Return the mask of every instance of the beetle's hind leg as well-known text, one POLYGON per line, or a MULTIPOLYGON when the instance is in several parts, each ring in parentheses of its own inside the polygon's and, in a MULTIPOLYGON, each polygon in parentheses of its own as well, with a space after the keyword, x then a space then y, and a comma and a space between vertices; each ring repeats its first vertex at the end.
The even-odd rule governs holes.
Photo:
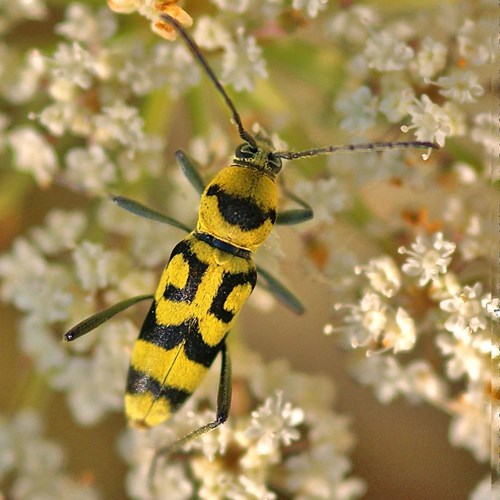
POLYGON ((149 481, 152 486, 159 458, 164 457, 165 461, 171 455, 182 448, 186 443, 219 426, 227 420, 231 403, 231 364, 229 354, 224 340, 221 349, 221 353, 222 357, 217 399, 216 419, 211 422, 189 433, 183 437, 169 445, 156 450, 152 462, 149 475, 149 481))

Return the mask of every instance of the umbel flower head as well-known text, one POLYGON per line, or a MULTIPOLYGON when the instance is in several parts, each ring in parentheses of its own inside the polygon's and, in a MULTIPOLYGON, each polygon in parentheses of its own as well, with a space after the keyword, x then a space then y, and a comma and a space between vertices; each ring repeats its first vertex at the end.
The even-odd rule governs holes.
POLYGON ((361 289, 365 292, 358 304, 336 304, 336 310, 345 311, 342 328, 327 324, 324 330, 326 334, 337 333, 346 337, 351 348, 365 351, 366 358, 357 360, 353 368, 354 375, 364 384, 372 386, 379 400, 386 403, 401 395, 414 402, 424 401, 452 415, 449 438, 453 445, 468 448, 477 460, 484 461, 490 456, 490 415, 492 403, 484 396, 492 385, 490 359, 499 360, 490 333, 495 321, 495 308, 490 294, 484 294, 482 284, 477 282, 471 286, 460 286, 459 277, 450 270, 456 245, 439 232, 429 236, 418 235, 409 248, 400 247, 397 252, 408 257, 398 268, 388 255, 370 261, 367 265, 357 266, 356 271, 363 279, 361 289), (432 366, 417 350, 419 343, 434 351, 432 366), (397 356, 399 351, 414 352, 412 359, 403 363, 397 356), (434 366, 437 359, 441 360, 442 374, 434 366), (407 304, 410 309, 404 310, 399 304, 407 304), (457 390, 458 380, 462 388, 457 390))

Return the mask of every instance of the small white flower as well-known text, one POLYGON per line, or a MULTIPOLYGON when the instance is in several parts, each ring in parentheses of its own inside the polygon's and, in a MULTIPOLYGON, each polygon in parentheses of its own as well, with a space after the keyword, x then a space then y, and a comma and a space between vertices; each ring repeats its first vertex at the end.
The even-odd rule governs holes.
POLYGON ((268 77, 265 61, 262 57, 262 50, 257 44, 256 39, 252 36, 245 37, 243 27, 237 29, 237 41, 234 43, 229 43, 226 47, 223 58, 222 76, 222 80, 233 86, 237 91, 245 89, 251 91, 254 86, 254 80, 259 77, 264 78, 268 77))
POLYGON ((466 185, 472 185, 477 182, 479 177, 477 172, 473 166, 467 163, 459 161, 453 165, 453 170, 456 174, 460 183, 466 185))
MULTIPOLYGON (((48 88, 48 92, 51 98, 57 102, 55 104, 63 103, 69 105, 70 103, 74 104, 77 99, 79 95, 79 89, 75 83, 68 80, 64 78, 58 77, 53 76, 50 81, 48 88)), ((50 105, 45 108, 45 109, 50 107, 50 105)))
POLYGON ((486 328, 487 324, 482 305, 481 300, 482 287, 481 283, 477 283, 472 287, 466 285, 460 293, 451 298, 441 301, 440 308, 450 314, 444 325, 446 330, 452 333, 458 339, 469 338, 471 334, 486 328))
POLYGON ((445 379, 439 377, 428 362, 424 360, 417 360, 408 365, 407 372, 409 382, 413 390, 424 399, 438 405, 442 405, 447 400, 447 391, 448 387, 445 379))
MULTIPOLYGON (((224 10, 241 14, 247 12, 251 2, 250 0, 213 0, 213 3, 218 6, 222 10, 224 10)), ((200 20, 201 19, 197 19, 197 25, 200 20)))
POLYGON ((433 76, 444 68, 446 64, 447 49, 445 45, 426 36, 422 42, 421 47, 416 56, 415 64, 417 73, 423 78, 429 78, 433 76))
POLYGON ((343 116, 339 126, 349 131, 362 131, 374 125, 377 111, 377 106, 378 98, 372 94, 371 90, 366 86, 361 86, 350 94, 341 96, 336 100, 335 107, 343 116))
POLYGON ((399 71, 405 68, 414 55, 413 49, 384 30, 383 32, 375 33, 367 42, 364 53, 364 57, 368 60, 368 66, 379 71, 399 71))
MULTIPOLYGON (((217 454, 224 455, 233 435, 233 430, 228 422, 211 432, 207 432, 195 439, 184 444, 183 449, 187 452, 196 451, 200 451, 203 457, 207 457, 210 462, 214 461, 217 454)), ((193 430, 201 427, 209 422, 214 421, 216 417, 215 411, 209 409, 202 411, 185 411, 184 414, 177 414, 175 418, 176 428, 176 433, 181 436, 186 434, 193 430)))
POLYGON ((292 5, 293 8, 299 10, 306 9, 307 15, 311 18, 315 18, 318 14, 322 10, 326 9, 328 2, 328 0, 293 0, 292 5))
POLYGON ((84 214, 78 211, 74 211, 70 212, 59 209, 53 209, 45 218, 44 225, 31 229, 30 233, 33 240, 42 251, 47 255, 53 255, 59 252, 63 252, 74 247, 78 239, 81 237, 86 225, 86 220, 84 214))
POLYGON ((363 295, 358 305, 350 304, 335 304, 336 309, 346 308, 350 312, 342 319, 346 325, 339 330, 348 332, 351 345, 354 349, 365 346, 377 339, 386 327, 388 320, 387 311, 387 307, 382 301, 379 295, 375 293, 368 292, 363 295))
POLYGON ((312 206, 314 213, 314 221, 318 223, 332 224, 335 214, 341 211, 345 208, 347 201, 347 197, 339 181, 334 177, 327 179, 322 179, 315 181, 303 180, 294 184, 294 193, 312 206))
POLYGON ((38 248, 24 238, 17 238, 14 242, 10 253, 0 256, 0 275, 2 278, 2 299, 13 301, 22 290, 25 284, 29 283, 29 280, 35 276, 43 275, 47 270, 48 264, 38 248))
POLYGON ((293 498, 304 499, 329 499, 356 498, 362 496, 366 489, 364 481, 355 477, 345 478, 351 467, 350 463, 341 455, 337 454, 330 444, 324 444, 317 447, 309 453, 291 457, 286 462, 286 466, 290 473, 286 483, 288 488, 295 493, 293 498))
POLYGON ((113 163, 109 159, 104 149, 100 145, 92 144, 87 148, 73 148, 68 151, 65 159, 67 166, 67 178, 72 182, 94 193, 104 188, 108 185, 116 181, 116 169, 113 163))
MULTIPOLYGON (((208 159, 211 161, 218 162, 225 161, 232 152, 233 147, 229 140, 227 133, 222 131, 216 124, 210 128, 207 134, 193 137, 190 141, 188 150, 195 161, 202 165, 206 164, 208 159)), ((187 185, 186 180, 184 175, 182 175, 184 181, 178 181, 177 184, 183 183, 187 185)), ((188 187, 192 190, 192 186, 188 187)))
MULTIPOLYGON (((337 329, 339 331, 346 331, 349 335, 351 346, 355 349, 359 347, 370 347, 366 355, 372 355, 392 348, 394 352, 411 349, 416 341, 416 328, 413 320, 404 309, 400 308, 395 312, 385 305, 377 294, 367 292, 363 297, 358 305, 342 305, 336 304, 336 309, 344 307, 350 310, 350 314, 346 315, 343 320, 346 325, 337 329)), ((327 324, 324 330, 325 334, 331 334, 335 329, 327 324)))
POLYGON ((198 82, 200 74, 199 68, 193 64, 192 57, 187 48, 181 44, 174 45, 162 43, 157 44, 151 49, 144 46, 141 42, 137 42, 134 47, 124 59, 120 66, 113 73, 126 87, 130 86, 134 93, 141 96, 148 94, 153 90, 168 85, 172 96, 176 97, 198 82))
POLYGON ((100 288, 104 288, 120 281, 123 275, 130 267, 128 259, 124 254, 114 251, 105 250, 103 246, 99 244, 92 243, 88 241, 83 241, 74 251, 73 256, 76 272, 82 287, 89 292, 94 292, 100 288))
POLYGON ((263 406, 252 412, 252 421, 250 426, 245 432, 246 439, 255 442, 257 452, 261 455, 272 455, 281 444, 288 446, 291 442, 299 439, 300 433, 296 427, 304 421, 304 412, 299 408, 294 408, 290 402, 283 402, 283 393, 280 391, 276 391, 275 398, 268 397, 263 406))
MULTIPOLYGON (((226 45, 231 43, 231 37, 229 32, 226 28, 223 23, 209 16, 203 16, 197 19, 195 30, 193 35, 199 46, 209 50, 214 50, 226 47, 226 45)), ((248 2, 236 1, 237 8, 242 10, 245 9, 248 2)))
MULTIPOLYGON (((61 136, 69 130, 77 136, 87 136, 91 130, 91 113, 82 106, 78 106, 76 102, 70 96, 69 99, 56 102, 46 107, 36 116, 42 125, 48 129, 50 133, 56 136, 61 136)), ((57 85, 60 91, 62 85, 57 85)))
POLYGON ((392 401, 400 394, 410 395, 414 392, 411 388, 411 384, 407 374, 394 356, 385 354, 366 357, 360 360, 352 366, 352 371, 355 378, 362 384, 373 387, 376 397, 381 403, 386 404, 392 401))
POLYGON ((449 357, 446 363, 446 371, 449 378, 455 381, 465 375, 472 381, 484 380, 486 376, 489 377, 489 361, 472 343, 469 339, 459 339, 448 334, 440 334, 436 340, 436 344, 444 356, 449 357))
POLYGON ((63 43, 59 44, 56 52, 53 58, 49 60, 49 66, 53 75, 57 77, 65 79, 84 89, 89 89, 93 80, 91 69, 92 65, 92 55, 78 43, 74 42, 70 45, 63 43))
POLYGON ((24 355, 28 356, 38 371, 42 372, 46 375, 49 382, 52 382, 52 376, 62 370, 67 365, 68 354, 60 339, 54 336, 53 328, 47 325, 43 318, 39 317, 35 314, 31 314, 20 321, 19 328, 19 337, 18 341, 24 355))
POLYGON ((141 149, 144 141, 143 120, 140 116, 137 109, 126 105, 124 102, 116 101, 113 106, 103 108, 103 113, 94 116, 95 136, 96 140, 103 144, 106 144, 111 141, 116 141, 125 146, 131 149, 141 149))
POLYGON ((419 141, 431 141, 436 142, 439 146, 443 146, 447 136, 451 135, 452 131, 452 127, 451 118, 444 108, 434 104, 428 96, 423 94, 420 101, 416 100, 414 104, 409 106, 407 110, 413 120, 411 126, 401 126, 401 130, 406 133, 410 130, 415 129, 415 135, 419 141))
POLYGON ((481 301, 482 306, 489 316, 493 319, 500 319, 500 298, 496 297, 492 298, 491 292, 485 295, 481 301))
POLYGON ((89 6, 81 3, 71 3, 67 8, 65 15, 66 19, 62 22, 56 25, 55 32, 62 35, 71 40, 88 43, 89 45, 94 44, 103 39, 111 37, 114 33, 116 29, 116 21, 114 17, 107 8, 100 8, 97 14, 92 11, 89 6))
POLYGON ((123 405, 123 396, 129 361, 127 355, 137 335, 137 328, 130 320, 115 320, 100 327, 100 335, 92 349, 93 353, 92 357, 73 356, 65 368, 54 380, 54 386, 67 392, 68 401, 75 420, 83 424, 89 424, 97 422, 108 412, 121 410, 123 405))
POLYGON ((126 483, 128 492, 132 498, 149 498, 175 500, 185 500, 189 498, 193 498, 194 492, 194 486, 191 478, 188 478, 186 469, 182 464, 171 463, 168 467, 164 467, 155 474, 152 487, 153 492, 150 491, 150 483, 148 478, 150 471, 151 458, 149 456, 142 465, 128 473, 126 483))
POLYGON ((462 103, 470 103, 475 101, 484 94, 484 88, 479 83, 479 79, 478 75, 470 71, 456 71, 449 76, 442 76, 435 82, 430 82, 442 88, 439 92, 442 95, 455 101, 462 103))
POLYGON ((409 350, 413 348, 416 340, 416 329, 414 321, 403 308, 398 308, 395 315, 391 314, 388 322, 384 330, 381 342, 384 350, 389 349, 393 349, 394 353, 405 350, 409 350))
POLYGON ((193 64, 192 57, 187 48, 180 44, 174 46, 169 54, 164 44, 159 46, 155 52, 154 56, 162 66, 156 71, 165 72, 170 89, 171 94, 175 97, 179 95, 183 89, 188 88, 198 83, 200 79, 200 69, 193 64))
POLYGON ((219 461, 210 461, 204 457, 198 457, 191 461, 192 475, 200 482, 196 497, 202 500, 212 500, 226 498, 228 493, 231 489, 238 489, 236 474, 226 470, 219 461))
POLYGON ((22 126, 11 131, 8 136, 8 141, 13 151, 14 157, 14 164, 19 170, 32 173, 39 184, 45 186, 50 183, 57 169, 58 165, 57 157, 54 149, 42 135, 32 127, 22 126))
POLYGON ((486 399, 481 391, 476 391, 470 390, 462 396, 460 400, 452 404, 452 408, 455 412, 449 430, 449 439, 452 445, 464 447, 471 451, 477 461, 484 462, 490 457, 491 441, 491 403, 486 399))
POLYGON ((379 109, 387 118, 391 122, 395 123, 400 121, 407 115, 409 106, 411 106, 415 99, 414 92, 410 85, 401 77, 395 78, 393 73, 383 75, 381 79, 381 93, 383 97, 380 102, 379 109))
POLYGON ((371 6, 352 4, 347 8, 338 10, 336 14, 331 19, 327 21, 326 29, 328 34, 334 38, 345 38, 351 44, 358 44, 364 41, 369 34, 369 27, 378 23, 378 13, 371 6))
POLYGON ((494 18, 485 15, 484 19, 478 20, 465 19, 464 23, 458 31, 457 38, 459 54, 468 61, 478 66, 486 64, 492 61, 495 56, 495 47, 498 45, 495 39, 494 18))
MULTIPOLYGON (((227 498, 229 500, 273 500, 277 499, 276 493, 268 490, 264 481, 258 481, 250 477, 241 474, 238 478, 237 482, 232 482, 229 486, 228 490, 223 498, 227 498)), ((212 498, 216 497, 209 497, 212 498)))
POLYGON ((354 270, 356 274, 364 274, 368 279, 373 289, 387 297, 392 297, 400 289, 401 283, 401 276, 396 264, 392 258, 388 256, 383 256, 378 258, 370 260, 366 266, 356 266, 354 270))
POLYGON ((4 57, 6 66, 0 69, 0 75, 2 80, 0 84, 2 92, 4 93, 6 98, 15 104, 20 104, 25 103, 32 99, 39 89, 41 81, 46 71, 45 60, 37 49, 30 50, 27 55, 25 64, 21 66, 9 64, 8 60, 9 58, 7 54, 1 54, 0 48, 0 55, 4 57))
POLYGON ((32 411, 26 410, 15 415, 10 422, 0 416, 0 455, 2 459, 0 463, 0 477, 7 473, 11 474, 8 484, 3 491, 8 497, 17 498, 72 498, 82 500, 96 500, 100 497, 95 489, 83 482, 77 481, 64 474, 64 452, 60 446, 44 437, 40 415, 32 411))
POLYGON ((68 129, 76 111, 76 107, 70 103, 61 102, 57 102, 47 106, 38 114, 32 116, 39 119, 41 124, 52 134, 55 136, 62 136, 66 131, 68 129))
POLYGON ((44 0, 20 0, 15 2, 7 2, 2 5, 2 16, 6 19, 1 21, 2 26, 7 20, 13 23, 19 20, 29 19, 34 20, 40 20, 45 18, 48 14, 48 9, 44 0))
POLYGON ((401 254, 406 254, 409 256, 402 267, 403 272, 410 276, 419 276, 419 286, 425 286, 429 281, 433 281, 437 278, 439 274, 445 274, 448 266, 451 261, 451 257, 456 247, 455 243, 444 240, 442 233, 435 233, 431 239, 423 235, 417 236, 415 243, 411 243, 411 251, 402 246, 397 250, 401 254))
MULTIPOLYGON (((486 151, 486 153, 492 157, 497 158, 500 156, 500 141, 498 141, 498 132, 497 128, 498 122, 498 113, 485 112, 483 113, 478 113, 474 118, 474 125, 471 130, 470 134, 473 141, 482 144, 486 151)), ((492 169, 492 171, 488 171, 487 174, 493 182, 498 181, 500 174, 496 171, 499 169, 492 169)))

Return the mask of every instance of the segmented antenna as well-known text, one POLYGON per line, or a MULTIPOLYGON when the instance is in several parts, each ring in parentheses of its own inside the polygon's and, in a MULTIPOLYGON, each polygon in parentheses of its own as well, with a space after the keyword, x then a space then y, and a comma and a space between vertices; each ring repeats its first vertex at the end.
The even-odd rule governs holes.
MULTIPOLYGON (((274 152, 274 156, 289 160, 293 160, 306 157, 311 157, 323 154, 330 154, 342 151, 382 151, 394 149, 416 148, 439 149, 438 145, 434 143, 425 141, 407 141, 403 142, 379 142, 360 144, 333 145, 305 150, 296 152, 290 151, 280 151, 274 152)), ((184 40, 195 59, 199 62, 214 85, 216 89, 222 96, 227 105, 231 110, 233 119, 236 124, 239 136, 246 142, 255 147, 258 147, 256 140, 250 133, 246 131, 242 123, 241 118, 233 103, 212 69, 202 54, 199 47, 176 19, 166 14, 162 14, 161 17, 164 21, 172 25, 184 40)))
POLYGON ((202 54, 200 48, 196 43, 187 33, 177 20, 166 14, 162 14, 161 18, 173 26, 186 43, 192 54, 195 58, 202 66, 220 94, 221 94, 232 113, 232 115, 237 127, 239 136, 246 142, 257 148, 257 142, 252 135, 245 130, 240 117, 233 103, 215 74, 202 54))
POLYGON ((296 152, 290 151, 279 151, 272 153, 277 157, 289 160, 293 160, 306 157, 311 157, 323 154, 330 154, 341 151, 358 151, 373 152, 397 149, 416 148, 439 149, 438 145, 434 143, 425 141, 405 141, 403 142, 379 142, 358 144, 334 145, 310 149, 296 152))

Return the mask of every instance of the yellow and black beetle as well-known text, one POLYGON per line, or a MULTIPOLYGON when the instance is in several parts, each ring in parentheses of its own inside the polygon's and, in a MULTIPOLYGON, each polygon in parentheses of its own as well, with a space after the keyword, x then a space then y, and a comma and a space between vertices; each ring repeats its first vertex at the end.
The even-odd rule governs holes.
POLYGON ((125 397, 125 413, 131 425, 143 427, 155 426, 168 419, 193 393, 218 354, 222 354, 222 362, 215 420, 183 437, 158 453, 168 453, 193 438, 220 425, 227 420, 231 398, 231 373, 229 355, 226 350, 225 339, 237 315, 252 292, 259 273, 271 292, 298 314, 304 311, 300 301, 266 271, 257 267, 252 260, 252 255, 266 239, 276 224, 294 224, 313 218, 312 208, 287 190, 285 194, 301 207, 278 213, 278 189, 276 178, 282 168, 282 159, 291 160, 342 151, 376 151, 408 147, 435 148, 434 144, 427 142, 376 143, 322 147, 298 152, 272 150, 272 144, 266 138, 252 135, 244 128, 237 110, 195 43, 175 19, 165 14, 162 18, 176 29, 229 107, 243 143, 238 146, 231 165, 221 171, 206 187, 190 159, 181 151, 177 152, 176 159, 191 183, 201 194, 197 226, 193 232, 182 223, 157 212, 135 201, 121 197, 112 197, 117 204, 135 214, 175 226, 189 233, 173 250, 155 294, 138 296, 121 302, 82 321, 63 336, 65 340, 72 341, 97 327, 119 312, 140 301, 154 298, 132 353, 125 397))

